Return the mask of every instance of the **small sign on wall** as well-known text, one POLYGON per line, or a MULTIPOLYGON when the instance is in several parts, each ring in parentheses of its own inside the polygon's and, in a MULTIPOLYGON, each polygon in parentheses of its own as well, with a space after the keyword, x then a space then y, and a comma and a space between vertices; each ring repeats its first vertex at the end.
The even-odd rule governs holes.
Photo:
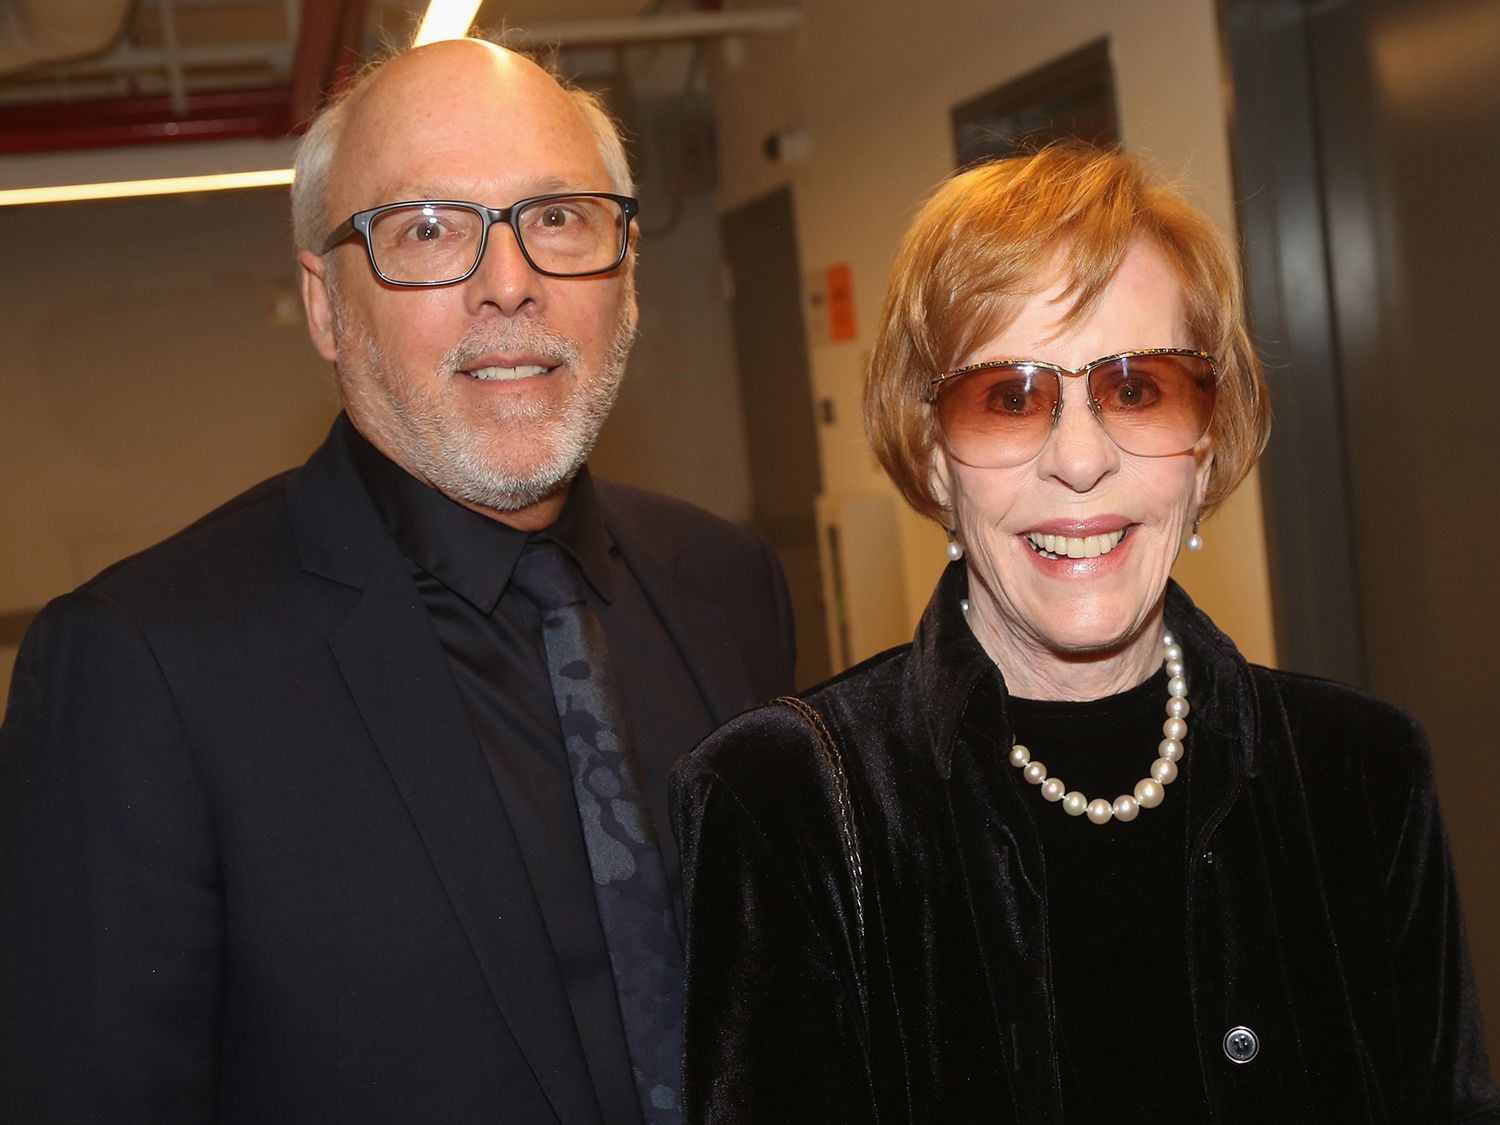
POLYGON ((848 263, 840 263, 826 268, 824 282, 828 335, 831 342, 849 341, 856 338, 856 329, 851 271, 848 263))

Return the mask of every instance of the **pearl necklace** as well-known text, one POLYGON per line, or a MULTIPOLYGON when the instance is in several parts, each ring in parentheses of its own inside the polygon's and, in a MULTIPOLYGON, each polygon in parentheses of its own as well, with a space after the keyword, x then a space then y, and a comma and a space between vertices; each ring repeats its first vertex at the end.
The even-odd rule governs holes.
POLYGON ((1085 814, 1092 823, 1102 825, 1113 819, 1124 823, 1134 820, 1141 809, 1159 806, 1165 797, 1165 789, 1178 775, 1177 762, 1183 757, 1189 710, 1182 650, 1168 632, 1162 637, 1164 664, 1168 677, 1167 718, 1162 727, 1164 736, 1158 747, 1158 758, 1151 766, 1149 775, 1136 783, 1133 795, 1119 795, 1112 803, 1104 798, 1088 799, 1078 790, 1068 790, 1060 778, 1049 776, 1046 765, 1032 758, 1029 748, 1014 741, 1009 756, 1010 763, 1022 771, 1027 782, 1040 786, 1042 795, 1050 802, 1061 802, 1064 811, 1073 817, 1085 814))

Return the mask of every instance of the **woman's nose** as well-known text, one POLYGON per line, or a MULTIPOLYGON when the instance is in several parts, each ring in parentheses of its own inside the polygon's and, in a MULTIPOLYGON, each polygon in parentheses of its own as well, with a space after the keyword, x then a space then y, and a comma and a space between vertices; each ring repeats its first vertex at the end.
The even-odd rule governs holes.
POLYGON ((1043 476, 1055 479, 1074 492, 1088 492, 1117 470, 1120 464, 1120 452, 1090 408, 1086 383, 1081 379, 1064 380, 1060 413, 1039 457, 1038 470, 1043 476))

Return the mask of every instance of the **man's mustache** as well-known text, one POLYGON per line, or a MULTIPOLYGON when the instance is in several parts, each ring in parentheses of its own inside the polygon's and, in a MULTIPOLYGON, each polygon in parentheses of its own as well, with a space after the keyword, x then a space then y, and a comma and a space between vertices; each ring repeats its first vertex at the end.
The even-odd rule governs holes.
POLYGON ((574 341, 544 326, 511 322, 507 323, 475 325, 439 360, 439 371, 450 372, 468 369, 481 359, 498 353, 544 360, 551 366, 565 365, 575 366, 581 361, 581 350, 574 341))

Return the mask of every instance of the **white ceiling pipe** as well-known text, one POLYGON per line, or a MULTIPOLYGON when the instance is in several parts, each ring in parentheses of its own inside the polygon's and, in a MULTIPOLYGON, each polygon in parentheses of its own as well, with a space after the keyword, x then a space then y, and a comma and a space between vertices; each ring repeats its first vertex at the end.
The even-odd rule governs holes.
POLYGON ((287 71, 291 67, 293 48, 285 41, 263 41, 238 44, 180 47, 174 52, 158 48, 143 49, 123 46, 107 54, 88 61, 62 65, 49 70, 49 76, 68 78, 96 76, 150 70, 164 71, 174 63, 186 69, 209 67, 263 64, 277 71, 287 71))
MULTIPOLYGON (((151 97, 170 94, 163 76, 145 72, 113 73, 71 77, 65 87, 53 81, 30 83, 18 80, 0 86, 0 106, 23 105, 55 105, 63 95, 76 100, 95 98, 151 97)), ((248 83, 245 74, 237 71, 218 73, 203 70, 192 77, 192 95, 210 94, 221 91, 242 91, 248 83)), ((0 165, 14 158, 7 156, 0 159, 0 165)))
POLYGON ((565 46, 607 45, 704 39, 757 34, 785 33, 799 29, 804 21, 800 8, 774 8, 768 9, 694 12, 610 19, 569 21, 510 28, 506 38, 529 44, 559 44, 565 46))
POLYGON ((174 112, 179 118, 186 115, 186 90, 176 28, 173 0, 157 0, 162 24, 163 48, 167 60, 165 66, 169 90, 174 112))
POLYGON ((131 0, 10 0, 0 6, 0 74, 22 71, 43 63, 92 55, 105 49, 123 33, 131 0))

